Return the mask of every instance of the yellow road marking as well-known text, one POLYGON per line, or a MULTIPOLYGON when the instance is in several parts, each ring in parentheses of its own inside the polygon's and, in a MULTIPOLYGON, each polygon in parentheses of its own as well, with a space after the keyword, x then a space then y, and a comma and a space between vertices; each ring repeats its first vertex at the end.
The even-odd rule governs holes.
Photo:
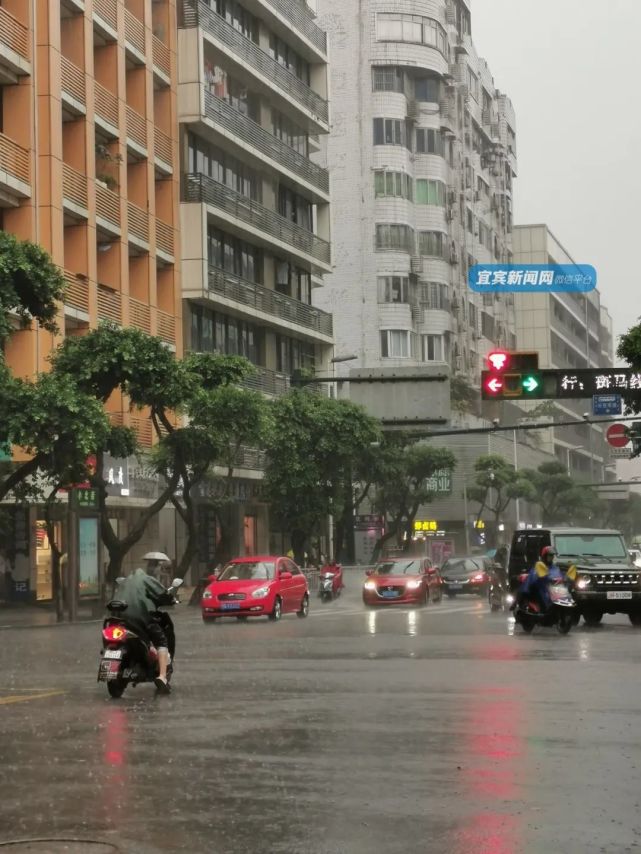
POLYGON ((55 696, 59 696, 64 694, 64 691, 50 691, 44 693, 24 695, 20 695, 5 697, 0 697, 0 705, 6 705, 15 703, 26 702, 39 699, 43 699, 55 696))

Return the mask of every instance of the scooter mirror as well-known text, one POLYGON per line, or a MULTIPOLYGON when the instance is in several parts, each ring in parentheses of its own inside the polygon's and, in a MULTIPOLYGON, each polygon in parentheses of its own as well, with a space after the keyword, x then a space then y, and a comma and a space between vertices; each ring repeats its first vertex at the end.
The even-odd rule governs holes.
POLYGON ((178 588, 184 584, 184 580, 180 578, 175 578, 172 582, 172 587, 174 588, 178 588))

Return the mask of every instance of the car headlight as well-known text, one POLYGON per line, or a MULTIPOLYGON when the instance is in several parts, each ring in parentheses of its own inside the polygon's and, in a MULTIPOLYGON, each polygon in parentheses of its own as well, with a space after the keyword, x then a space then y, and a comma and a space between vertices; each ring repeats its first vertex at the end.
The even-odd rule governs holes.
POLYGON ((211 599, 213 598, 213 594, 210 590, 206 590, 203 595, 203 599, 211 599))
POLYGON ((252 598, 263 598, 268 595, 270 587, 265 586, 257 589, 252 592, 252 598))
POLYGON ((511 594, 507 594, 505 598, 505 601, 507 605, 513 605, 515 601, 515 597, 511 594))
POLYGON ((591 581, 589 577, 580 577, 577 581, 576 585, 578 589, 584 590, 590 585, 591 581))
POLYGON ((412 579, 414 580, 409 580, 407 583, 407 588, 410 589, 416 589, 420 587, 422 583, 422 581, 418 579, 412 579))
POLYGON ((376 590, 376 584, 375 582, 370 580, 365 582, 364 587, 366 590, 370 590, 371 591, 376 590))

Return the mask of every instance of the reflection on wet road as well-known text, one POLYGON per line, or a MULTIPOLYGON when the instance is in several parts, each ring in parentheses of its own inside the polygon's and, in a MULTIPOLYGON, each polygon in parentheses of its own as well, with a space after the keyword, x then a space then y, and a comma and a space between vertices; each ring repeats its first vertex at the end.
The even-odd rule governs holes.
POLYGON ((174 694, 156 698, 152 686, 142 685, 113 702, 95 681, 99 633, 97 625, 4 632, 0 652, 0 763, 0 841, 55 836, 110 844, 125 854, 171 852, 321 854, 505 854, 555 852, 626 852, 641 848, 638 660, 641 654, 641 635, 621 619, 608 618, 597 631, 581 627, 565 638, 548 629, 526 637, 506 614, 491 614, 485 602, 463 598, 422 609, 399 607, 365 610, 355 588, 333 604, 314 603, 309 619, 203 625, 197 612, 185 607, 176 615, 179 644, 174 694))

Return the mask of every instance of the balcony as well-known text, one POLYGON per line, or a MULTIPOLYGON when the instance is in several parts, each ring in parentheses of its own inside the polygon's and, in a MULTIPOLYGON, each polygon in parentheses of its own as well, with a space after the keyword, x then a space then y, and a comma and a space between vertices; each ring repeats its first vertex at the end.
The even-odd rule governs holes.
POLYGON ((152 39, 152 53, 154 69, 158 71, 165 78, 168 85, 171 80, 171 60, 169 48, 158 37, 154 35, 152 39))
POLYGON ((175 251, 174 248, 174 230, 172 226, 157 218, 156 221, 156 250, 161 254, 162 258, 169 263, 173 263, 175 251))
POLYGON ((157 169, 161 174, 169 175, 173 174, 173 142, 170 136, 169 136, 157 127, 154 127, 154 161, 157 169))
POLYGON ((318 51, 325 57, 327 54, 327 35, 316 23, 314 14, 305 0, 265 0, 265 5, 271 8, 318 51))
POLYGON ((88 321, 89 317, 89 283, 88 279, 68 271, 64 271, 64 276, 66 284, 65 299, 64 298, 65 308, 72 309, 72 315, 79 318, 88 321))
POLYGON ((239 146, 250 150, 259 161, 263 162, 267 159, 275 170, 288 172, 303 183, 312 187, 326 198, 329 191, 329 172, 299 153, 248 117, 240 113, 229 104, 206 90, 204 100, 206 118, 213 122, 217 130, 222 129, 232 135, 239 146))
POLYGON ((129 299, 130 311, 130 325, 149 334, 151 333, 151 311, 149 305, 132 298, 129 299))
POLYGON ((97 291, 97 315, 99 320, 106 320, 114 322, 120 326, 122 323, 122 298, 120 292, 115 291, 99 283, 97 291))
POLYGON ((290 377, 286 374, 274 371, 267 368, 255 366, 255 373, 243 379, 242 384, 247 388, 255 390, 269 395, 278 396, 286 393, 290 387, 290 377))
POLYGON ((65 221, 69 218, 75 222, 79 219, 86 220, 88 217, 88 187, 87 176, 63 162, 63 203, 65 207, 65 221))
POLYGON ((149 252, 149 215, 147 211, 129 201, 127 202, 128 222, 128 229, 129 241, 145 252, 149 252))
POLYGON ((19 77, 31 74, 31 68, 28 33, 28 29, 4 8, 0 7, 0 85, 8 85, 17 83, 19 77))
POLYGON ((71 120, 86 114, 86 91, 84 71, 64 56, 61 56, 61 88, 63 115, 63 120, 71 120))
POLYGON ((306 256, 328 271, 330 263, 330 244, 277 213, 202 174, 193 173, 185 175, 184 186, 184 200, 188 202, 198 202, 203 203, 224 213, 223 220, 229 225, 230 216, 245 224, 250 232, 260 238, 262 234, 267 246, 272 245, 276 241, 280 243, 286 251, 306 256))
POLYGON ((147 128, 145 118, 131 107, 127 104, 126 111, 126 129, 127 145, 130 151, 140 159, 145 159, 147 156, 147 128))
POLYGON ((121 230, 120 205, 120 197, 114 192, 96 182, 96 211, 97 225, 113 235, 120 236, 121 230))
POLYGON ((157 313, 157 335, 167 344, 175 348, 176 332, 176 320, 174 316, 165 312, 158 310, 157 313))
POLYGON ((31 197, 30 168, 30 152, 5 135, 0 132, 0 207, 17 207, 21 199, 31 197))
POLYGON ((105 35, 110 40, 114 40, 117 36, 117 10, 118 0, 93 0, 93 10, 94 22, 101 29, 101 34, 105 35))
POLYGON ((326 312, 260 285, 248 281, 215 267, 210 267, 208 278, 209 290, 233 302, 250 308, 249 316, 255 316, 257 311, 296 325, 306 330, 312 330, 331 339, 333 331, 332 316, 326 312))
POLYGON ((153 445, 153 429, 151 421, 149 417, 137 416, 132 415, 130 418, 130 424, 137 434, 138 440, 141 446, 149 448, 153 445))
POLYGON ((272 90, 274 87, 280 91, 281 97, 305 112, 309 118, 324 130, 328 130, 328 103, 301 80, 274 59, 254 42, 245 36, 200 0, 182 0, 182 15, 183 25, 188 28, 201 26, 213 39, 218 49, 228 54, 232 61, 241 62, 256 75, 261 82, 272 90))
POLYGON ((118 98, 114 94, 97 82, 94 83, 94 98, 95 118, 102 130, 106 132, 108 136, 114 139, 118 138, 119 134, 119 111, 118 98))
POLYGON ((234 467, 247 470, 260 471, 264 471, 266 464, 266 452, 262 450, 245 446, 240 446, 234 460, 234 467))
POLYGON ((125 33, 125 46, 135 64, 144 65, 146 61, 145 32, 144 24, 128 10, 124 9, 125 33))

